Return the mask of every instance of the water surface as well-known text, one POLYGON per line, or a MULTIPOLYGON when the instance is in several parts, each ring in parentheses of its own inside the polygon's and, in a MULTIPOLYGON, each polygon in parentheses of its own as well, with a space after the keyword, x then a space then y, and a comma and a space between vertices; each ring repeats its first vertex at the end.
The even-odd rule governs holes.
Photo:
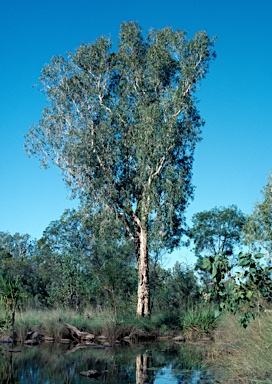
POLYGON ((203 359, 204 347, 193 344, 155 343, 150 344, 122 345, 111 348, 101 349, 80 345, 44 344, 30 347, 22 346, 0 346, 0 384, 7 384, 83 384, 100 383, 123 384, 173 384, 188 383, 192 384, 201 383, 217 383, 215 375, 205 364, 203 359), (84 377, 80 373, 90 370, 97 370, 97 377, 93 378, 84 377))

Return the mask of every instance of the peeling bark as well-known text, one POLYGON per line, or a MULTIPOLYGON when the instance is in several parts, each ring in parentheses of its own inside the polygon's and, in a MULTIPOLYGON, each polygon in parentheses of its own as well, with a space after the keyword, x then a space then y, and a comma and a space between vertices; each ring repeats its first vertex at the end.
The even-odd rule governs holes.
POLYGON ((138 269, 138 294, 137 315, 139 316, 150 317, 150 298, 149 275, 149 266, 148 249, 148 245, 147 241, 148 237, 148 232, 147 228, 140 228, 139 237, 138 241, 136 245, 136 250, 138 269))

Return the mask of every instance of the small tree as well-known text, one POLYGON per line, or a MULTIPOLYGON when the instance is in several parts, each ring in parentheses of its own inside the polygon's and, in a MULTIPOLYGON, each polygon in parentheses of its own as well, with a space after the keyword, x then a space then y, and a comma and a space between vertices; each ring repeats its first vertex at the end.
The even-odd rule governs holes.
POLYGON ((271 262, 272 254, 272 172, 269 176, 266 186, 262 190, 263 197, 262 201, 256 203, 255 207, 251 215, 248 216, 246 223, 243 229, 244 241, 245 245, 249 245, 254 252, 264 252, 269 262, 271 262))
MULTIPOLYGON (((209 268, 203 268, 203 258, 209 258, 212 267, 216 269, 218 284, 224 284, 224 279, 226 272, 231 270, 234 264, 234 260, 229 260, 234 254, 234 250, 237 245, 241 244, 241 231, 245 222, 245 215, 234 205, 227 207, 216 207, 210 210, 197 213, 192 218, 193 225, 189 233, 190 237, 193 241, 195 254, 198 258, 196 268, 200 273, 204 291, 210 290, 210 285, 214 283, 214 273, 210 273, 209 268), (227 271, 226 269, 227 262, 227 271)), ((219 303, 221 299, 219 289, 216 288, 216 282, 213 292, 213 298, 219 303)))
POLYGON ((128 235, 134 244, 138 270, 138 296, 137 315, 150 316, 149 267, 148 245, 150 232, 157 232, 169 249, 179 242, 184 221, 184 211, 193 193, 191 174, 195 146, 200 138, 202 121, 196 108, 194 94, 201 80, 207 73, 210 60, 214 57, 213 42, 204 31, 197 33, 193 39, 187 40, 184 32, 167 28, 157 31, 151 30, 145 39, 137 22, 122 23, 117 52, 113 52, 109 38, 101 37, 90 45, 82 44, 74 54, 70 53, 67 59, 61 56, 54 57, 49 65, 44 66, 41 78, 42 90, 47 96, 49 104, 44 110, 40 123, 32 128, 27 136, 26 145, 28 153, 40 157, 42 164, 47 165, 49 160, 62 169, 65 181, 84 201, 109 207, 122 222, 128 235))
POLYGON ((245 223, 245 215, 234 205, 228 207, 214 208, 209 211, 200 212, 195 214, 192 219, 193 224, 190 233, 190 237, 193 241, 194 245, 194 249, 196 256, 200 256, 211 255, 215 256, 220 254, 229 256, 233 254, 235 246, 241 244, 241 231, 245 223))
POLYGON ((20 281, 20 277, 13 278, 8 272, 5 276, 0 275, 0 301, 5 308, 5 320, 7 329, 10 325, 13 337, 14 336, 14 332, 15 314, 17 309, 20 302, 24 296, 21 287, 20 281))

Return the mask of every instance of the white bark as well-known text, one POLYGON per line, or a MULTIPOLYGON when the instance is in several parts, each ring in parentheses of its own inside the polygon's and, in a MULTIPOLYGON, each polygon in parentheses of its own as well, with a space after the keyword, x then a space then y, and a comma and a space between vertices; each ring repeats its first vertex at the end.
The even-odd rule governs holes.
POLYGON ((148 233, 147 228, 142 228, 141 226, 140 230, 138 242, 136 246, 138 269, 138 293, 137 316, 143 316, 147 317, 150 316, 150 299, 149 276, 149 270, 148 247, 147 241, 148 237, 148 233))

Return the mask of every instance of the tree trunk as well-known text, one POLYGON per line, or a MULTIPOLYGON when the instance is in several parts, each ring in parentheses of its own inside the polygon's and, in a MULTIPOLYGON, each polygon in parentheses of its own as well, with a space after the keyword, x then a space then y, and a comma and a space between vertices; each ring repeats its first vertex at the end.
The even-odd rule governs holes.
POLYGON ((148 234, 147 228, 142 228, 142 226, 139 230, 139 236, 138 241, 136 245, 136 252, 138 268, 138 298, 137 311, 137 315, 143 317, 150 317, 150 298, 149 275, 149 269, 148 250, 148 246, 147 242, 148 234))

